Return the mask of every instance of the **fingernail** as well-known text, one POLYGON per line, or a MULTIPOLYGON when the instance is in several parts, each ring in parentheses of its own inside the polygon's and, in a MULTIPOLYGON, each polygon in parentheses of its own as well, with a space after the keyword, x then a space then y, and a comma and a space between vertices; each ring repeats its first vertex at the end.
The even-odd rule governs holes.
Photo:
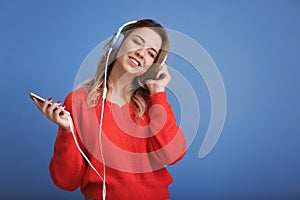
POLYGON ((54 98, 51 97, 46 100, 50 101, 54 98))
POLYGON ((57 104, 61 104, 63 102, 59 101, 58 100, 57 104))

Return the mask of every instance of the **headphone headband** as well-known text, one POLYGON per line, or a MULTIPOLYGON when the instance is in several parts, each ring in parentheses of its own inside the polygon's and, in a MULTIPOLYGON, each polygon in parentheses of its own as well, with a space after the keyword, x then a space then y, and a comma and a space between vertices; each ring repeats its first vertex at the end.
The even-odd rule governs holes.
POLYGON ((124 28, 128 25, 133 24, 137 22, 137 20, 133 20, 135 21, 130 21, 123 24, 114 35, 108 49, 110 50, 108 51, 112 51, 113 49, 117 49, 121 44, 124 38, 124 35, 121 33, 124 28))
POLYGON ((119 28, 117 33, 119 33, 120 34, 123 29, 128 25, 133 24, 137 22, 137 20, 133 20, 135 21, 130 21, 125 23, 119 28))

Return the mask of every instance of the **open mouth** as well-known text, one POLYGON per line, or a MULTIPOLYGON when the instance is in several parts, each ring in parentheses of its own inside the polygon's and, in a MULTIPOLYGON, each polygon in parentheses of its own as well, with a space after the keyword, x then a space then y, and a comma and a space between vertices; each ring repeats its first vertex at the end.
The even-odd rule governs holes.
POLYGON ((141 67, 141 62, 133 57, 131 57, 129 56, 130 61, 135 65, 139 67, 141 67))

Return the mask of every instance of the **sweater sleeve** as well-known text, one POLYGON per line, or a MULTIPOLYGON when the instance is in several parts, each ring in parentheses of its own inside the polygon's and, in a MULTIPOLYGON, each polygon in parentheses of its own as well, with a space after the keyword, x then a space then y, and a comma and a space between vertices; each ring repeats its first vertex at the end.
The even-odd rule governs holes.
MULTIPOLYGON (((78 188, 80 185, 86 169, 86 166, 83 158, 77 148, 72 135, 72 132, 67 132, 60 128, 59 128, 54 147, 54 153, 49 165, 50 176, 55 184, 62 189, 72 191, 78 188)), ((72 117, 72 95, 68 95, 65 101, 66 110, 70 112, 72 117)), ((76 137, 78 138, 76 131, 76 128, 74 128, 76 137)))
POLYGON ((169 165, 173 164, 179 160, 183 157, 186 150, 186 142, 182 131, 176 124, 176 119, 173 112, 170 104, 168 103, 166 93, 164 92, 160 92, 154 94, 150 96, 151 103, 151 107, 149 111, 150 123, 149 129, 152 135, 148 140, 148 145, 147 143, 148 150, 153 158, 161 164, 164 165, 169 165))

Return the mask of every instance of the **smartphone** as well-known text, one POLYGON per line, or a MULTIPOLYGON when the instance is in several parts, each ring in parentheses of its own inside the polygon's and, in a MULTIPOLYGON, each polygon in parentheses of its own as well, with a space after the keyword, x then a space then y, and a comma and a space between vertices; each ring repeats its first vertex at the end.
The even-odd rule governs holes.
MULTIPOLYGON (((30 92, 30 94, 29 94, 31 99, 35 98, 36 99, 37 99, 40 104, 40 105, 44 105, 43 104, 45 101, 45 99, 32 92, 30 92)), ((52 105, 52 103, 49 103, 48 107, 52 105)))
MULTIPOLYGON (((29 95, 32 100, 33 98, 37 99, 41 106, 42 105, 43 105, 45 101, 45 99, 36 94, 32 92, 30 92, 29 95)), ((60 115, 67 114, 68 114, 70 113, 64 110, 61 112, 60 111, 60 115)), ((50 103, 49 102, 48 107, 52 105, 52 103, 50 103)))

